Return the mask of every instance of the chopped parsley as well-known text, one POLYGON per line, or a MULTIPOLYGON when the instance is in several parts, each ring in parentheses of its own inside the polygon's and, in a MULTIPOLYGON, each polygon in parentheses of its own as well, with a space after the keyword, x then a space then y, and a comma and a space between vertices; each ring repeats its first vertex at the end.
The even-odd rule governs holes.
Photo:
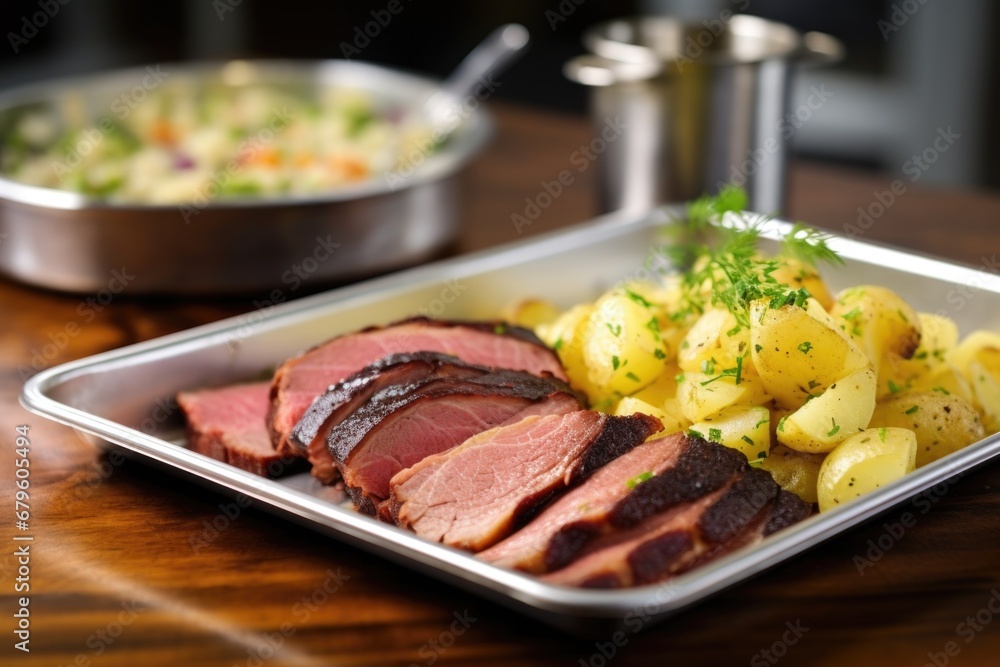
POLYGON ((905 414, 910 415, 915 413, 919 410, 919 406, 915 405, 909 409, 905 411, 905 414))
POLYGON ((886 442, 887 430, 887 428, 883 427, 882 427, 878 429, 878 435, 881 441, 884 443, 886 442))
MULTIPOLYGON (((720 379, 727 377, 733 377, 736 385, 740 384, 742 380, 742 375, 743 357, 741 356, 736 358, 736 366, 733 368, 729 368, 722 370, 720 374, 700 383, 702 386, 706 386, 720 379)), ((708 371, 710 374, 714 369, 714 362, 712 366, 712 371, 708 371)))
POLYGON ((742 437, 741 435, 741 440, 752 446, 755 444, 753 440, 749 437, 747 435, 743 435, 742 437))
POLYGON ((612 362, 613 370, 617 370, 618 369, 620 365, 620 361, 618 356, 613 354, 612 358, 612 362))
POLYGON ((718 443, 722 444, 722 433, 721 429, 713 428, 709 428, 709 441, 718 443))
POLYGON ((655 358, 662 360, 666 359, 666 355, 662 349, 658 348, 654 349, 654 354, 655 358))
POLYGON ((804 354, 808 354, 811 350, 813 346, 810 341, 805 341, 797 346, 797 349, 804 354))
POLYGON ((629 490, 634 490, 639 485, 647 481, 653 477, 653 473, 650 471, 645 471, 627 481, 626 485, 629 490))
POLYGON ((945 388, 940 386, 939 386, 932 388, 932 391, 940 393, 946 396, 951 394, 951 392, 945 388))
POLYGON ((620 336, 622 328, 621 324, 617 325, 613 325, 609 322, 607 322, 606 325, 610 332, 616 337, 620 336))
POLYGON ((836 435, 840 430, 840 425, 836 424, 835 419, 831 418, 831 421, 833 426, 831 430, 827 433, 828 437, 832 437, 836 435))
POLYGON ((632 380, 636 382, 640 382, 641 381, 639 377, 634 373, 630 371, 629 372, 625 374, 627 378, 632 380))
POLYGON ((641 295, 629 289, 625 289, 625 293, 628 298, 640 305, 644 307, 648 308, 652 307, 652 303, 646 299, 641 295))
MULTIPOLYGON (((672 228, 681 232, 693 232, 695 237, 709 229, 713 220, 727 213, 735 213, 730 224, 715 229, 719 242, 713 246, 702 244, 677 242, 666 250, 677 265, 692 267, 683 275, 680 307, 676 314, 680 320, 702 314, 711 306, 722 306, 734 316, 737 326, 730 330, 732 335, 744 328, 749 328, 749 304, 760 299, 767 300, 771 308, 780 308, 786 305, 802 306, 811 295, 805 288, 794 289, 771 275, 782 266, 779 260, 761 258, 757 251, 765 218, 753 217, 743 213, 747 200, 746 191, 734 186, 725 186, 716 197, 705 197, 688 204, 685 224, 672 228)), ((782 240, 782 253, 814 268, 818 262, 843 263, 828 244, 829 235, 796 224, 782 240)))

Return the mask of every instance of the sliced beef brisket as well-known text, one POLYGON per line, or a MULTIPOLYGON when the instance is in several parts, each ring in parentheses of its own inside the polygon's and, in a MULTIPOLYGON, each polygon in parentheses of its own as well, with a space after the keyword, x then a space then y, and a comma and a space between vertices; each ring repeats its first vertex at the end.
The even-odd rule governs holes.
POLYGON ((189 447, 194 451, 262 476, 274 477, 297 468, 294 458, 282 457, 272 446, 265 420, 269 403, 269 384, 265 382, 229 386, 221 388, 178 393, 177 401, 186 418, 189 447))
POLYGON ((334 338, 286 362, 277 370, 271 384, 271 403, 268 415, 268 425, 275 448, 282 453, 300 454, 290 440, 291 432, 316 398, 330 387, 370 364, 391 354, 427 351, 454 355, 469 363, 524 371, 536 375, 550 374, 561 379, 566 379, 557 356, 547 348, 528 330, 495 323, 444 322, 422 318, 415 318, 384 327, 372 328, 334 338))
POLYGON ((566 384, 553 378, 541 378, 527 373, 505 370, 495 370, 481 376, 461 378, 441 378, 409 385, 393 384, 373 394, 370 399, 329 430, 328 445, 349 491, 359 510, 375 514, 377 505, 388 497, 390 479, 398 472, 434 455, 461 444, 474 435, 511 420, 517 420, 522 412, 543 409, 559 414, 581 410, 579 400, 566 384), (538 403, 546 403, 546 408, 539 408, 538 403))
POLYGON ((451 451, 427 458, 392 478, 391 512, 399 525, 413 529, 418 535, 456 547, 478 551, 497 543, 515 529, 521 519, 554 495, 578 484, 607 463, 630 451, 663 427, 659 421, 646 415, 614 417, 591 411, 577 411, 564 415, 534 416, 473 436, 451 451))

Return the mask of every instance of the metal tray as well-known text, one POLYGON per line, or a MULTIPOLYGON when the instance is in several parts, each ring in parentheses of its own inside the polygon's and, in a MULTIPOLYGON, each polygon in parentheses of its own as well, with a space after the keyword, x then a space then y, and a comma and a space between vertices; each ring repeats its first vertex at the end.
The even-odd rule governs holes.
MULTIPOLYGON (((260 376, 299 351, 336 334, 420 313, 447 318, 491 318, 510 300, 531 295, 549 298, 563 306, 590 299, 622 279, 639 277, 667 261, 660 252, 662 224, 681 212, 667 207, 642 218, 617 213, 563 232, 414 269, 76 361, 42 372, 26 383, 20 400, 28 409, 92 435, 98 444, 111 444, 227 493, 250 496, 257 506, 497 601, 563 629, 579 632, 613 623, 634 632, 778 564, 1000 454, 1000 435, 993 435, 834 511, 813 517, 765 540, 664 584, 614 591, 576 589, 546 584, 531 576, 489 565, 464 552, 437 544, 360 514, 338 502, 305 473, 273 482, 184 449, 182 425, 171 398, 180 390, 227 384, 260 376)), ((833 243, 848 265, 823 272, 832 288, 874 282, 898 291, 919 310, 945 313, 955 318, 964 333, 978 327, 1000 330, 1000 279, 996 275, 900 251, 838 238, 833 243)), ((787 226, 775 220, 764 233, 770 237, 787 226)))

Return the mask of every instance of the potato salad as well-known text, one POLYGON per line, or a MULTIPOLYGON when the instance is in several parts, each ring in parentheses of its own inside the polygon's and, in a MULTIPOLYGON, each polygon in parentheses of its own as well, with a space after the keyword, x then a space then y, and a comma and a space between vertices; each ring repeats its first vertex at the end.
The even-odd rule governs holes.
MULTIPOLYGON (((514 322, 533 327, 541 339, 557 351, 574 387, 586 395, 594 408, 620 415, 642 412, 660 418, 666 428, 656 438, 683 430, 744 452, 751 464, 768 470, 782 487, 827 511, 1000 430, 1000 334, 978 330, 961 339, 955 322, 941 315, 915 311, 901 296, 879 285, 861 285, 830 294, 816 265, 841 261, 826 245, 826 236, 797 225, 783 241, 781 255, 764 258, 757 249, 759 227, 739 215, 736 224, 718 230, 721 240, 713 247, 676 244, 691 269, 656 281, 622 283, 596 299, 562 312, 541 300, 512 303, 505 315, 514 322)), ((706 231, 708 218, 727 210, 742 210, 746 197, 732 188, 715 199, 699 201, 689 211, 694 233, 706 231)))
POLYGON ((414 123, 403 123, 401 111, 382 107, 367 92, 333 88, 316 93, 278 85, 210 86, 180 81, 155 89, 140 102, 130 105, 111 103, 104 117, 87 118, 70 95, 60 112, 37 110, 22 114, 4 138, 0 170, 8 178, 25 184, 79 192, 101 200, 148 204, 203 203, 214 199, 320 193, 378 176, 396 167, 412 150, 428 150, 429 130, 414 123))

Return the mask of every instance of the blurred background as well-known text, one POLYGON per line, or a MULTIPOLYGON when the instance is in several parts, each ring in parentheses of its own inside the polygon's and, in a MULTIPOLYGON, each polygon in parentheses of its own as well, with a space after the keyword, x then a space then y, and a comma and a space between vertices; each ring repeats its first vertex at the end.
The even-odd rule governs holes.
POLYGON ((587 90, 563 77, 562 64, 584 50, 580 40, 583 29, 606 19, 637 13, 669 13, 697 19, 716 17, 727 8, 784 22, 804 31, 817 30, 832 34, 844 42, 849 56, 835 67, 806 72, 798 79, 792 107, 820 82, 837 91, 835 97, 795 134, 794 145, 797 155, 874 171, 898 173, 903 164, 926 146, 942 125, 975 140, 959 142, 924 175, 924 183, 977 188, 1000 188, 1000 130, 992 120, 1000 98, 999 8, 986 0, 962 0, 947 3, 928 0, 844 0, 834 3, 806 3, 790 0, 512 0, 502 3, 400 0, 402 11, 365 45, 355 32, 389 1, 310 3, 300 0, 178 0, 174 2, 135 2, 124 0, 5 0, 0 9, 7 45, 0 50, 0 88, 62 75, 139 64, 240 57, 336 58, 346 55, 438 76, 445 76, 477 42, 498 25, 512 20, 527 25, 534 39, 530 53, 504 75, 496 99, 583 115, 587 110, 587 90), (34 34, 27 22, 44 4, 54 15, 34 34))

